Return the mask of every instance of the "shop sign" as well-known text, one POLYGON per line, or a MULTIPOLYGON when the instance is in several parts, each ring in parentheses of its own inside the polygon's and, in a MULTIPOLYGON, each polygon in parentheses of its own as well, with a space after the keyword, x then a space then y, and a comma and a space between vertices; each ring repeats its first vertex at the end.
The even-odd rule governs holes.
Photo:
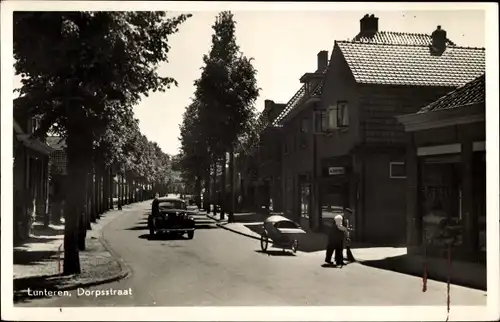
POLYGON ((345 174, 345 168, 343 167, 328 167, 328 175, 341 175, 345 174))

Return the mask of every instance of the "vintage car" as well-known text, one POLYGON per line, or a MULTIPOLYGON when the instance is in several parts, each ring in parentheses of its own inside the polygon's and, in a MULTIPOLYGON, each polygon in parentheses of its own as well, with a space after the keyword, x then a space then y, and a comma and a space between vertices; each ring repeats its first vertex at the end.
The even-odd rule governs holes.
POLYGON ((266 252, 270 242, 275 248, 280 248, 284 251, 287 249, 291 249, 295 253, 299 248, 299 235, 307 233, 296 223, 285 217, 278 215, 273 215, 265 219, 264 224, 264 230, 261 235, 261 248, 263 252, 266 252))
POLYGON ((177 198, 159 198, 153 202, 151 214, 148 217, 148 227, 151 236, 157 233, 166 233, 179 236, 186 234, 189 239, 194 238, 195 226, 195 220, 192 218, 191 213, 187 208, 186 202, 184 200, 177 198))

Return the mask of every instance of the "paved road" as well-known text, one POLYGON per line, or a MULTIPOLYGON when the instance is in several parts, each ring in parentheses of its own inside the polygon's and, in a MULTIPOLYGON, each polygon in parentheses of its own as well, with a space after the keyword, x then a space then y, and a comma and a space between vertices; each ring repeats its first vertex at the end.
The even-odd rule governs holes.
MULTIPOLYGON (((280 253, 270 256, 258 252, 260 242, 217 227, 203 215, 197 218, 203 226, 199 227, 193 240, 147 240, 146 209, 126 213, 104 228, 104 235, 107 241, 132 269, 132 275, 125 280, 88 289, 93 290, 132 290, 132 294, 123 296, 77 296, 76 292, 71 293, 71 297, 64 297, 34 300, 18 306, 213 306, 252 305, 371 305, 446 305, 446 284, 429 281, 427 293, 421 293, 421 279, 397 273, 371 268, 357 264, 351 264, 343 268, 321 268, 324 253, 299 253, 295 256, 284 256, 280 253)), ((452 287, 452 305, 485 305, 486 299, 485 292, 459 287, 452 287)))

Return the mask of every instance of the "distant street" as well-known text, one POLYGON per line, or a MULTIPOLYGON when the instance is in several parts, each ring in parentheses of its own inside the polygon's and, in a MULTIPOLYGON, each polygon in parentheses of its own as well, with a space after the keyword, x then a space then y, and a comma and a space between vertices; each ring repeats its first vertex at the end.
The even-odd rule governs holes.
MULTIPOLYGON (((421 279, 397 273, 371 268, 357 264, 348 265, 341 269, 321 267, 324 256, 324 252, 308 253, 299 252, 296 256, 284 256, 280 251, 270 256, 258 252, 260 242, 217 227, 214 223, 203 215, 197 216, 199 226, 193 240, 148 240, 146 217, 149 210, 145 208, 128 212, 104 228, 104 236, 115 252, 120 255, 133 271, 126 280, 87 289, 92 290, 133 290, 131 295, 86 296, 78 297, 75 290, 70 297, 33 300, 18 306, 170 306, 311 305, 446 305, 446 284, 429 281, 427 293, 421 292, 421 279)), ((483 305, 486 301, 485 292, 459 287, 452 287, 452 305, 483 305)))

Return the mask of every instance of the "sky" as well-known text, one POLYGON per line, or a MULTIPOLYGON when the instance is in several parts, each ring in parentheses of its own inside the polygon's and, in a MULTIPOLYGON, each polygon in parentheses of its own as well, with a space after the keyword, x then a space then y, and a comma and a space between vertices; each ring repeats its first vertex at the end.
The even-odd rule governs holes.
MULTIPOLYGON (((328 50, 330 56, 335 40, 351 40, 359 31, 359 21, 366 13, 373 14, 379 18, 379 30, 431 34, 439 24, 446 30, 449 39, 461 46, 485 47, 485 14, 483 10, 468 11, 310 11, 306 12, 288 11, 233 11, 236 22, 236 41, 244 55, 254 58, 254 65, 258 72, 257 83, 261 89, 260 96, 256 103, 257 110, 263 110, 265 98, 280 103, 286 103, 300 87, 299 78, 306 72, 313 72, 316 68, 318 51, 328 50)), ((196 12, 180 28, 179 32, 168 39, 171 46, 169 62, 160 66, 159 73, 175 78, 179 83, 179 87, 173 87, 164 93, 155 93, 144 99, 135 107, 135 115, 140 121, 140 129, 149 139, 157 142, 164 152, 171 154, 179 153, 179 127, 185 107, 189 104, 194 92, 193 81, 200 77, 203 55, 209 52, 211 42, 212 28, 217 12, 196 12)))
MULTIPOLYGON (((366 14, 373 14, 379 18, 379 31, 389 31, 431 34, 439 24, 447 31, 448 38, 460 46, 485 47, 485 10, 429 10, 421 11, 369 10, 316 10, 299 11, 277 10, 232 10, 236 24, 236 40, 241 50, 246 56, 254 58, 253 63, 257 71, 257 83, 261 89, 260 96, 256 103, 257 110, 261 111, 264 106, 264 100, 269 99, 279 103, 286 103, 300 87, 299 79, 304 73, 315 71, 317 63, 317 52, 326 50, 331 54, 335 40, 349 40, 356 36, 360 27, 359 20, 366 14)), ((173 86, 164 93, 150 93, 149 97, 144 97, 134 109, 135 116, 139 119, 141 132, 147 136, 149 140, 157 142, 164 152, 171 154, 178 154, 180 146, 179 138, 183 112, 190 102, 194 92, 194 81, 200 77, 203 55, 209 52, 211 44, 212 26, 218 11, 198 11, 189 11, 194 15, 181 25, 179 32, 169 37, 170 50, 167 63, 158 65, 159 75, 173 77, 179 82, 178 87, 173 86)), ((15 78, 13 87, 18 87, 19 81, 15 78)))

